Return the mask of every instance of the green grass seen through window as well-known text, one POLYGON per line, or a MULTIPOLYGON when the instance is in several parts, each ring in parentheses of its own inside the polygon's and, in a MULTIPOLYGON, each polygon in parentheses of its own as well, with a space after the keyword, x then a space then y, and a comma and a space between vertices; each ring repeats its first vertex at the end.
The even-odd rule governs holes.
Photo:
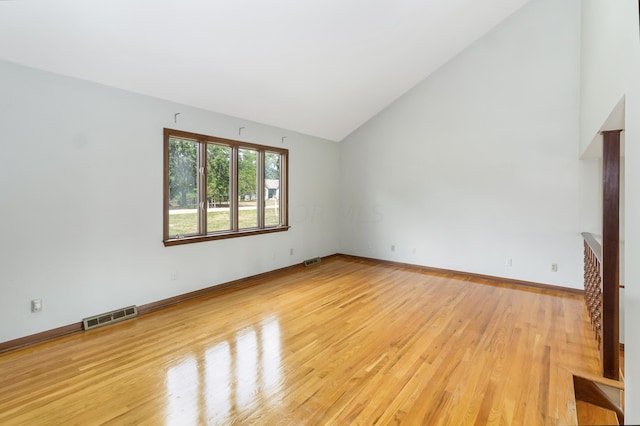
MULTIPOLYGON (((173 236, 177 234, 183 235, 198 232, 194 227, 197 222, 197 213, 184 213, 182 214, 172 214, 169 218, 169 235, 173 236)), ((229 211, 216 211, 207 213, 208 232, 229 230, 230 226, 229 211)), ((239 229, 257 227, 257 214, 256 209, 248 209, 246 210, 239 210, 239 229)), ((274 208, 267 208, 265 211, 265 222, 266 226, 275 226, 279 224, 278 210, 274 208)))

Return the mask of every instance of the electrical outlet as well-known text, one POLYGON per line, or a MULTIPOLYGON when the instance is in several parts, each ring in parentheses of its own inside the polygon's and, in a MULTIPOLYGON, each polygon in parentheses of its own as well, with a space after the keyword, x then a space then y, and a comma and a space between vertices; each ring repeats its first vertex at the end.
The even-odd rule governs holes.
POLYGON ((170 275, 170 279, 173 281, 176 281, 178 278, 178 272, 176 271, 172 271, 170 275))
POLYGON ((552 263, 551 266, 551 271, 553 272, 557 272, 558 270, 558 264, 556 263, 552 263))
POLYGON ((512 258, 506 258, 505 262, 505 266, 510 267, 512 267, 512 258))
POLYGON ((391 247, 391 251, 395 251, 395 245, 392 244, 391 247))
POLYGON ((31 301, 31 312, 36 313, 41 312, 42 310, 42 299, 34 299, 32 300, 31 301))
POLYGON ((290 255, 293 255, 294 253, 294 249, 292 248, 290 248, 290 255))

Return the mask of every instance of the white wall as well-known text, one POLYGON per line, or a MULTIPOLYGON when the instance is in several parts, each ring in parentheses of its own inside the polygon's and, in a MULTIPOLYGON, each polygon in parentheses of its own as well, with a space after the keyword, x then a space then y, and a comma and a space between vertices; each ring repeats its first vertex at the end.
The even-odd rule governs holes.
POLYGON ((582 245, 580 232, 598 227, 597 190, 598 163, 578 160, 578 125, 580 58, 580 3, 576 1, 537 0, 529 3, 346 139, 341 144, 342 215, 341 252, 410 263, 577 288, 582 288, 582 245), (551 263, 559 263, 558 273, 551 272, 551 263), (505 258, 512 258, 512 267, 505 266, 505 258))
POLYGON ((582 0, 582 64, 581 149, 587 148, 605 122, 618 100, 625 96, 624 138, 625 142, 625 187, 624 208, 625 234, 624 291, 625 339, 625 421, 629 424, 640 424, 640 364, 635 360, 640 359, 640 334, 637 326, 640 322, 640 263, 636 260, 640 258, 640 175, 640 101, 640 37, 638 25, 638 2, 634 0, 582 0))
MULTIPOLYGON (((637 79, 640 74, 640 52, 636 52, 634 63, 631 68, 635 73, 635 80, 629 87, 627 102, 627 114, 625 128, 627 141, 626 150, 626 220, 625 243, 625 288, 624 292, 625 336, 625 404, 626 410, 625 421, 629 424, 640 424, 640 364, 636 360, 640 359, 640 312, 640 251, 640 184, 640 120, 640 85, 637 79)), ((636 45, 636 51, 640 49, 636 45)), ((638 16, 637 11, 634 16, 638 16)))
POLYGON ((619 121, 613 117, 608 121, 609 116, 624 96, 626 91, 626 79, 619 77, 626 71, 618 67, 628 61, 628 43, 612 43, 612 40, 621 40, 628 36, 629 27, 620 23, 633 19, 628 10, 633 6, 633 0, 582 0, 581 67, 580 145, 580 154, 586 153, 595 139, 601 139, 597 136, 606 121, 614 122, 619 121))
POLYGON ((77 322, 84 317, 132 304, 139 305, 300 262, 306 258, 331 254, 337 252, 338 145, 328 141, 36 70, 0 61, 0 126, 2 141, 0 157, 0 257, 2 276, 0 280, 0 309, 5 320, 0 323, 0 342, 77 322), (239 126, 245 126, 241 139, 261 144, 283 146, 290 150, 290 230, 286 232, 164 248, 162 241, 163 126, 238 140, 239 126), (44 310, 37 314, 30 313, 30 299, 43 298, 44 310), (178 123, 174 123, 174 112, 181 112, 178 123), (179 273, 176 281, 170 280, 172 271, 179 273))

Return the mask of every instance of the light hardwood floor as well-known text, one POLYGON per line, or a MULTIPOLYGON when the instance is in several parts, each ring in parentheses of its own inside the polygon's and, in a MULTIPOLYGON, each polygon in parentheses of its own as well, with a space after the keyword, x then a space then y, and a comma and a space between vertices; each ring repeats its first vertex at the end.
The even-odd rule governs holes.
POLYGON ((576 422, 570 368, 599 374, 599 358, 580 296, 471 281, 460 277, 425 273, 337 258, 314 266, 269 278, 256 286, 187 302, 122 323, 65 337, 40 345, 0 355, 0 425, 77 424, 176 424, 407 424, 412 425, 571 424, 576 422))

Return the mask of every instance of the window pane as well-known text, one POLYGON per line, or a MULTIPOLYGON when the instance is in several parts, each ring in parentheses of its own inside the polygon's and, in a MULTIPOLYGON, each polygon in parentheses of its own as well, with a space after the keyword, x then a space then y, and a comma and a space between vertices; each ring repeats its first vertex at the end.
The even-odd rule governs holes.
POLYGON ((265 152, 265 158, 264 177, 265 197, 264 210, 265 226, 276 226, 280 225, 280 154, 265 152))
POLYGON ((197 154, 197 142, 173 138, 169 138, 169 236, 194 234, 198 233, 197 194, 197 165, 198 161, 197 154))
POLYGON ((207 144, 207 232, 212 232, 230 230, 231 226, 230 201, 230 164, 231 148, 213 144, 207 144))
POLYGON ((239 207, 238 216, 239 229, 257 227, 258 224, 257 219, 257 151, 248 149, 239 149, 238 160, 238 194, 239 198, 238 203, 239 207))

